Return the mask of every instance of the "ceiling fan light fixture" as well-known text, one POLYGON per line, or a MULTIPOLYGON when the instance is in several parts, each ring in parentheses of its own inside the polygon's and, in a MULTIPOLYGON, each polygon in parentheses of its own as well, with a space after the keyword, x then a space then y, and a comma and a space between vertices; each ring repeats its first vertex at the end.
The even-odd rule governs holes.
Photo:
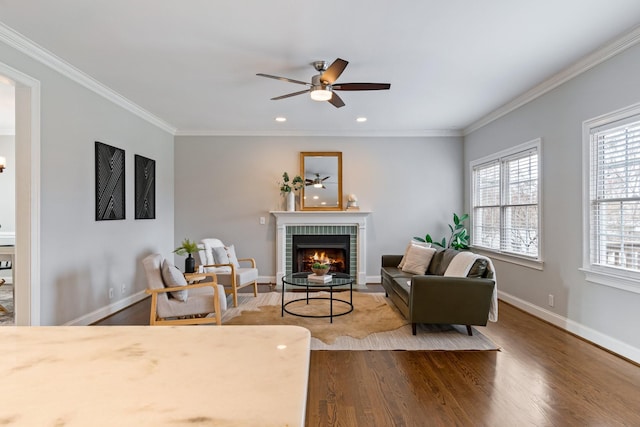
POLYGON ((321 183, 314 183, 313 186, 315 188, 322 188, 323 184, 321 183))
POLYGON ((317 101, 329 101, 332 97, 332 92, 329 86, 313 86, 310 92, 310 96, 312 100, 317 101))

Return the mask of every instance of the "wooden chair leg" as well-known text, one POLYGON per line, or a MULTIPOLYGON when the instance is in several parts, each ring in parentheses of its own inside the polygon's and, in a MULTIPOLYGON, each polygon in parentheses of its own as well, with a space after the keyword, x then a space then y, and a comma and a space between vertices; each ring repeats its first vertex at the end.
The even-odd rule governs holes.
POLYGON ((238 292, 237 287, 235 282, 236 281, 232 282, 232 286, 233 302, 233 306, 236 307, 238 306, 238 292))
POLYGON ((221 325, 221 316, 220 301, 220 297, 217 288, 214 294, 214 302, 216 325, 221 325))
POLYGON ((468 335, 471 336, 472 336, 472 327, 470 325, 466 325, 468 335))
POLYGON ((258 287, 257 280, 253 282, 254 297, 257 297, 258 291, 258 287))

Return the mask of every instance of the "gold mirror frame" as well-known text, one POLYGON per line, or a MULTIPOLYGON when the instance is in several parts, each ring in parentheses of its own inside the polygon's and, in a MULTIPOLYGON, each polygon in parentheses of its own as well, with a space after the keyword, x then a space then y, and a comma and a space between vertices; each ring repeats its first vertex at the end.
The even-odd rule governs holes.
POLYGON ((300 152, 301 176, 305 182, 300 200, 300 205, 302 210, 311 211, 339 211, 343 210, 342 183, 342 152, 300 152), (323 186, 315 189, 310 181, 318 181, 323 186))

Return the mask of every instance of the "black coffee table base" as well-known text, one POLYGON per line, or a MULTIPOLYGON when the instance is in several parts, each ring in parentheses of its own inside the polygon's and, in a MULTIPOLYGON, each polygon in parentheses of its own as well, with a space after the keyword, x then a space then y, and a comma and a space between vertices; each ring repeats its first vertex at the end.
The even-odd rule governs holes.
POLYGON ((330 291, 330 297, 309 297, 307 291, 307 297, 291 300, 282 305, 282 315, 283 317, 285 312, 293 316, 312 318, 329 318, 331 323, 333 322, 333 318, 351 313, 354 308, 352 302, 333 297, 333 291, 330 291), (330 313, 325 315, 313 315, 297 313, 287 308, 290 304, 305 301, 308 306, 310 300, 329 300, 330 313), (346 304, 348 307, 347 311, 339 313, 334 313, 334 303, 346 304))
POLYGON ((329 318, 332 324, 333 318, 351 313, 354 309, 353 302, 353 280, 348 274, 336 273, 332 274, 332 281, 325 283, 315 283, 307 280, 308 273, 293 273, 282 278, 282 299, 281 316, 284 317, 284 313, 300 317, 313 318, 329 318), (329 314, 303 314, 290 305, 304 302, 307 306, 311 300, 325 300, 329 301, 329 314), (305 298, 298 298, 285 302, 285 292, 288 285, 305 291, 305 298), (334 288, 339 286, 349 286, 349 300, 338 298, 334 298, 334 288), (329 292, 329 296, 309 296, 310 290, 317 291, 325 291, 329 292), (334 302, 343 308, 346 306, 347 310, 338 313, 334 313, 334 302))

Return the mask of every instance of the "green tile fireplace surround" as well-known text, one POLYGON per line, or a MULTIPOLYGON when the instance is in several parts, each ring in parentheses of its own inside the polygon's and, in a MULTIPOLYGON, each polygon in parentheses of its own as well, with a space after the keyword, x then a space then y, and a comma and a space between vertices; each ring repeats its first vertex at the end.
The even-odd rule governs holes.
POLYGON ((272 211, 271 213, 276 219, 276 283, 278 287, 282 285, 282 277, 292 272, 292 243, 294 235, 349 235, 349 274, 356 279, 356 287, 364 287, 366 283, 366 228, 367 218, 372 212, 354 211, 297 211, 293 212, 285 211, 272 211))

